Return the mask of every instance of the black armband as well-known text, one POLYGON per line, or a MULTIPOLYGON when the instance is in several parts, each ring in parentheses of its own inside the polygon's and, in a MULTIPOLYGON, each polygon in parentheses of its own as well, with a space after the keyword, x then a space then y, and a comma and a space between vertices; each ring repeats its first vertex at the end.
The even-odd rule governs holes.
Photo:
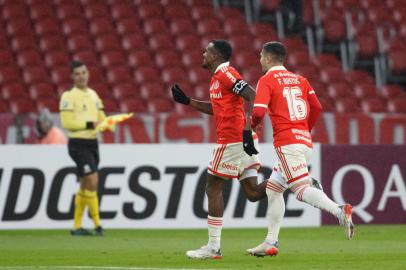
POLYGON ((95 127, 94 122, 92 122, 88 121, 87 123, 86 121, 86 129, 94 129, 95 127))
POLYGON ((234 84, 232 88, 232 90, 235 94, 240 95, 240 94, 244 88, 244 87, 248 85, 244 80, 237 80, 234 84))

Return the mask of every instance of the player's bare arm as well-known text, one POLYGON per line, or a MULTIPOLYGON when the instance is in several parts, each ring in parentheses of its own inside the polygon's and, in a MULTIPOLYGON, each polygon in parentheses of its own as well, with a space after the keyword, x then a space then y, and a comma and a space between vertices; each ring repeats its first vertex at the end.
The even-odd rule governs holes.
POLYGON ((186 95, 182 89, 176 84, 171 88, 173 99, 177 102, 186 105, 190 106, 199 111, 206 114, 213 115, 212 103, 205 101, 201 101, 192 99, 186 95))

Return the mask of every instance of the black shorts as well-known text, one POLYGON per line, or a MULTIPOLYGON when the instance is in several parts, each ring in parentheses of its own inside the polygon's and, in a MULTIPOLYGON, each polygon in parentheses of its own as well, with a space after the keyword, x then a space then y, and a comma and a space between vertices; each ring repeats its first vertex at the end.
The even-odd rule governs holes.
POLYGON ((68 151, 70 156, 76 164, 78 171, 78 175, 82 177, 93 173, 97 171, 99 162, 99 156, 98 141, 89 139, 69 139, 68 146, 68 151))

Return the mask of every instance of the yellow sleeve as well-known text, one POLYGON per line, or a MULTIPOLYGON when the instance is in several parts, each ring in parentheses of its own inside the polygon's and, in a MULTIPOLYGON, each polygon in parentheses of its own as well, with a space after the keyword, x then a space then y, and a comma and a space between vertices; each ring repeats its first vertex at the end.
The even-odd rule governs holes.
POLYGON ((103 121, 106 117, 106 116, 103 110, 99 110, 98 113, 98 122, 99 122, 103 121))
POLYGON ((82 121, 78 121, 74 119, 74 115, 73 111, 62 111, 61 110, 60 115, 61 124, 63 128, 71 131, 84 130, 86 129, 86 122, 82 121))

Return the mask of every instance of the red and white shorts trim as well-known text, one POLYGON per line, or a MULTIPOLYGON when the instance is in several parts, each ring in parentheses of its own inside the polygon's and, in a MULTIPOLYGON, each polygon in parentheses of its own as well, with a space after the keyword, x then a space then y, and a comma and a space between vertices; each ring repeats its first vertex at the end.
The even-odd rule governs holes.
POLYGON ((313 149, 303 144, 291 144, 279 147, 275 147, 276 152, 278 160, 278 170, 288 185, 290 187, 302 181, 309 179, 309 175, 308 166, 313 149))
MULTIPOLYGON (((250 156, 244 152, 242 142, 237 143, 221 144, 216 144, 213 152, 213 156, 208 167, 208 173, 225 178, 238 178, 244 171, 244 170, 253 168, 258 170, 260 166, 260 161, 258 155, 254 155, 250 156)), ((254 139, 254 144, 257 150, 259 149, 258 139, 254 139)))

